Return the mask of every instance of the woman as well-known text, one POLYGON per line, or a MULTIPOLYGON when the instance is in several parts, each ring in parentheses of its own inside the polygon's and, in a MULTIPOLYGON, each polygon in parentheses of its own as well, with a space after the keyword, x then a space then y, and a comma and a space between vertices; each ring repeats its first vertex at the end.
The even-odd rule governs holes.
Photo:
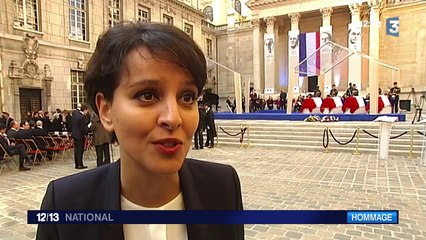
MULTIPOLYGON (((134 210, 138 209, 179 210, 242 210, 242 203, 239 179, 235 171, 231 166, 195 160, 186 158, 198 121, 197 99, 206 81, 206 63, 203 53, 192 39, 182 31, 169 25, 158 24, 124 23, 113 27, 100 37, 85 76, 85 87, 90 105, 97 114, 106 130, 113 133, 114 140, 120 143, 120 160, 86 172, 56 180, 50 183, 42 203, 42 210, 60 209, 75 210, 134 210)), ((187 239, 244 239, 244 225, 110 225, 39 225, 36 239, 107 239, 187 239)))

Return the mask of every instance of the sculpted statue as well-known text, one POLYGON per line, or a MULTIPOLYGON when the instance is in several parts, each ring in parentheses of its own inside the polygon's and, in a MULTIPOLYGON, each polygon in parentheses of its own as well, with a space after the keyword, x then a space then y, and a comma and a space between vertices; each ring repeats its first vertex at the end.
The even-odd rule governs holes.
POLYGON ((36 60, 38 52, 38 40, 33 33, 26 33, 24 34, 23 43, 23 50, 25 54, 27 59, 32 60, 36 60))

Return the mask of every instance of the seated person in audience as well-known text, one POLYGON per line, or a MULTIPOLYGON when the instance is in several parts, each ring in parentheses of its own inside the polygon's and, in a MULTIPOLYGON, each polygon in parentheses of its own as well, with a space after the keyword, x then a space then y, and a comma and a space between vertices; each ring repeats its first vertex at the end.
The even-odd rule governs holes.
POLYGON ((25 139, 31 139, 33 135, 32 130, 33 130, 30 125, 28 121, 23 121, 20 123, 20 127, 18 131, 18 135, 20 135, 25 139))
MULTIPOLYGON (((34 139, 37 146, 40 150, 47 150, 46 142, 42 139, 38 138, 40 136, 44 137, 45 136, 49 136, 49 135, 46 129, 43 128, 43 122, 40 120, 39 119, 36 123, 36 127, 32 130, 34 139)), ((51 160, 53 155, 53 151, 48 150, 47 155, 46 157, 51 160)))
POLYGON ((22 139, 32 139, 32 133, 29 129, 29 125, 27 121, 26 124, 28 125, 22 124, 21 123, 22 127, 21 128, 19 124, 17 121, 13 121, 11 124, 11 130, 10 128, 7 132, 7 134, 9 138, 22 139))
POLYGON ((44 141, 41 139, 36 137, 43 136, 47 136, 49 135, 47 131, 44 129, 43 128, 43 122, 40 120, 39 119, 36 123, 36 127, 33 130, 33 136, 35 137, 35 141, 37 145, 39 148, 44 150, 46 149, 46 145, 44 141))
POLYGON ((27 121, 29 122, 29 125, 31 129, 34 129, 35 127, 35 122, 36 121, 32 120, 27 121))
POLYGON ((24 161, 26 160, 28 165, 32 165, 32 161, 30 161, 26 152, 25 147, 24 145, 20 144, 11 143, 6 134, 6 125, 2 123, 0 123, 0 143, 5 150, 9 155, 19 155, 19 171, 26 171, 31 169, 24 166, 24 161))
POLYGON ((36 123, 36 125, 34 129, 33 130, 33 136, 47 136, 49 135, 47 130, 43 128, 43 122, 40 120, 39 119, 36 123))

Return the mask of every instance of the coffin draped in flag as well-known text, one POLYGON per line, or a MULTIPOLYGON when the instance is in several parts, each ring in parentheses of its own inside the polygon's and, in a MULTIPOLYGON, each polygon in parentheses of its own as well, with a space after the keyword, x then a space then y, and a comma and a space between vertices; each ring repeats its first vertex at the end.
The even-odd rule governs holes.
POLYGON ((303 77, 306 76, 315 76, 319 74, 321 66, 320 51, 316 51, 320 46, 320 32, 310 32, 308 33, 303 33, 299 35, 299 40, 300 44, 299 51, 299 76, 303 77))

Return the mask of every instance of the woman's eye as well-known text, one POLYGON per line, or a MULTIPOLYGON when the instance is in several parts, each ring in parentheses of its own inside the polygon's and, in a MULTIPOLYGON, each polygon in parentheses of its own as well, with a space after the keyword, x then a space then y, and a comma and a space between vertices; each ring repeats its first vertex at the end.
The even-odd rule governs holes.
POLYGON ((193 104, 195 101, 196 97, 194 93, 186 93, 188 94, 184 94, 181 99, 182 99, 183 102, 187 104, 193 104))
POLYGON ((152 92, 145 92, 141 93, 138 97, 139 100, 143 102, 151 102, 155 101, 156 97, 155 96, 152 92))

